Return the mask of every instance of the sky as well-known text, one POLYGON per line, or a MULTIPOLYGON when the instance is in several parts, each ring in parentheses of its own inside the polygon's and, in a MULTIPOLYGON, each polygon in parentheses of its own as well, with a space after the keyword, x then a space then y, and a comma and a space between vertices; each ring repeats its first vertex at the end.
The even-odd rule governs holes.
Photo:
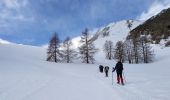
POLYGON ((81 35, 81 33, 85 28, 89 28, 91 30, 104 26, 112 22, 116 22, 118 21, 130 19, 141 20, 145 20, 158 13, 162 10, 170 7, 170 0, 0 0, 0 39, 2 39, 21 44, 41 46, 42 45, 47 44, 52 35, 56 32, 59 36, 62 42, 67 36, 72 38, 81 35))

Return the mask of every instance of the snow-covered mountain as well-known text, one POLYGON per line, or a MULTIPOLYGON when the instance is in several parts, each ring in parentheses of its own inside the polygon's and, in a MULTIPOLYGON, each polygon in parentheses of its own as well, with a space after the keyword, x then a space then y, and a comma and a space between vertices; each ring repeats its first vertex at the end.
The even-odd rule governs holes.
MULTIPOLYGON (((98 31, 94 32, 93 32, 90 34, 94 36, 92 38, 95 42, 95 46, 100 49, 102 49, 104 44, 106 40, 110 40, 114 42, 115 43, 120 40, 125 40, 126 36, 128 35, 130 31, 128 27, 127 26, 127 20, 123 20, 121 21, 116 22, 112 23, 111 23, 106 26, 96 29, 94 29, 98 31)), ((139 20, 130 20, 132 21, 132 25, 131 29, 134 29, 135 28, 144 22, 145 21, 139 20)), ((74 47, 78 47, 79 42, 78 44, 79 40, 80 42, 80 37, 77 37, 72 39, 73 43, 76 46, 74 47)))
MULTIPOLYGON (((128 27, 127 26, 127 20, 123 20, 118 22, 108 24, 107 26, 100 28, 98 30, 95 35, 97 38, 98 36, 98 40, 103 39, 108 40, 112 40, 113 42, 115 41, 117 42, 119 40, 125 40, 125 39, 129 32, 130 31, 128 27)), ((132 26, 131 29, 133 29, 143 23, 145 21, 135 20, 129 20, 132 22, 132 26)))
POLYGON ((169 40, 170 36, 170 8, 162 10, 159 14, 158 14, 152 17, 147 20, 142 24, 137 27, 130 32, 131 33, 130 36, 133 36, 133 34, 137 34, 135 35, 139 36, 145 32, 146 33, 147 31, 147 35, 148 33, 151 37, 152 42, 158 44, 163 40, 165 40, 165 43, 164 44, 168 46, 170 46, 170 38, 169 40))
MULTIPOLYGON (((96 37, 95 43, 94 41, 96 47, 100 49, 102 52, 104 44, 106 40, 109 40, 113 42, 114 44, 115 45, 117 41, 124 40, 125 40, 130 31, 128 27, 127 26, 127 20, 122 20, 124 21, 120 21, 115 23, 111 23, 108 25, 104 27, 100 28, 99 29, 94 36, 95 37, 96 37)), ((132 28, 130 29, 133 29, 143 23, 143 21, 137 20, 131 20, 132 22, 132 28)))
MULTIPOLYGON (((115 45, 117 41, 124 40, 125 40, 128 35, 130 31, 130 30, 127 25, 127 20, 121 20, 123 21, 114 22, 116 23, 111 23, 106 26, 96 29, 98 31, 91 33, 92 37, 93 42, 94 40, 95 47, 99 49, 99 52, 97 52, 96 57, 95 56, 97 62, 103 62, 103 60, 107 62, 109 61, 103 58, 105 58, 105 54, 103 50, 103 47, 106 40, 109 40, 113 42, 114 44, 115 45)), ((134 29, 135 28, 144 22, 145 21, 137 20, 129 20, 132 22, 132 26, 131 29, 134 29)), ((78 48, 80 44, 79 42, 81 38, 79 37, 77 37, 72 39, 73 45, 73 47, 78 48)))

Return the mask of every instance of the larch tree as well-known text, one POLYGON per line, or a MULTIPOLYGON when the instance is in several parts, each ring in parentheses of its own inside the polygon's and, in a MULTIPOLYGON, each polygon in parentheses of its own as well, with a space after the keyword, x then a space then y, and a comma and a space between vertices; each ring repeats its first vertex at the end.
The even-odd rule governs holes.
POLYGON ((124 62, 125 58, 124 44, 122 41, 118 41, 116 44, 114 54, 114 59, 116 59, 118 61, 124 62))
POLYGON ((133 57, 135 61, 134 61, 136 64, 139 63, 140 57, 141 56, 140 52, 141 54, 140 49, 140 37, 137 36, 137 34, 132 35, 132 39, 131 37, 133 48, 133 57))
POLYGON ((126 56, 126 60, 128 60, 129 64, 132 64, 134 62, 133 55, 134 54, 133 51, 133 47, 132 40, 130 39, 128 39, 124 41, 124 47, 125 51, 124 49, 126 56))
POLYGON ((60 45, 60 40, 57 33, 54 33, 53 37, 50 39, 47 51, 47 60, 46 58, 47 61, 56 62, 60 62, 61 60, 62 54, 61 54, 59 49, 60 45))
POLYGON ((106 39, 104 46, 104 50, 106 58, 107 59, 112 60, 114 57, 114 49, 113 42, 111 41, 107 41, 106 39))
POLYGON ((89 34, 89 32, 87 28, 86 28, 84 32, 82 32, 81 41, 80 39, 81 46, 79 48, 80 58, 81 58, 83 63, 88 63, 86 64, 90 63, 94 63, 95 59, 94 60, 94 55, 97 51, 99 49, 96 49, 93 43, 94 42, 91 38, 89 34))
POLYGON ((68 36, 63 43, 62 52, 63 56, 62 60, 63 58, 63 62, 70 63, 72 63, 75 58, 77 58, 77 52, 72 48, 73 44, 70 38, 68 36))
POLYGON ((140 36, 140 45, 141 55, 142 59, 140 60, 143 60, 143 63, 147 63, 152 62, 154 57, 154 53, 151 46, 150 45, 150 41, 151 43, 149 35, 146 35, 144 31, 144 34, 140 36))

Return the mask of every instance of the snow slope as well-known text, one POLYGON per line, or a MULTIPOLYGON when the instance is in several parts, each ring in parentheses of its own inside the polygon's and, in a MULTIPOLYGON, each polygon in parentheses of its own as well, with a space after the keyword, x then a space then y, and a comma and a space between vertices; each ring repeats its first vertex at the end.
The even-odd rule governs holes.
MULTIPOLYGON (((118 42, 116 41, 125 40, 127 35, 128 35, 129 31, 130 31, 128 27, 127 26, 127 20, 123 20, 115 23, 111 23, 108 25, 99 29, 96 34, 97 36, 98 34, 98 37, 95 42, 99 48, 100 46, 101 48, 101 44, 100 44, 102 40, 103 44, 104 44, 106 40, 110 40, 114 42, 114 43, 118 42), (107 36, 103 37, 104 32, 105 33, 107 32, 110 34, 107 36)), ((133 20, 131 29, 133 29, 139 25, 143 23, 143 21, 137 20, 133 20)))
MULTIPOLYGON (((96 36, 96 41, 95 39, 94 43, 97 49, 98 47, 99 51, 96 55, 97 61, 102 62, 103 59, 101 58, 105 58, 105 54, 103 50, 103 47, 106 40, 108 41, 112 41, 114 46, 116 43, 116 42, 120 41, 124 41, 126 38, 130 30, 129 29, 127 26, 127 20, 123 20, 115 23, 111 23, 108 25, 104 27, 98 29, 98 30, 94 36, 95 38, 96 36), (108 36, 103 36, 103 34, 106 34, 104 33, 108 33, 108 36)), ((132 25, 131 29, 133 29, 139 25, 143 23, 143 21, 137 20, 130 20, 132 21, 132 25)), ((107 61, 106 59, 105 61, 107 61)))
MULTIPOLYGON (((111 86, 111 70, 108 77, 110 78, 106 78, 103 73, 98 73, 98 67, 99 63, 95 64, 83 64, 79 63, 71 64, 63 64, 47 62, 45 61, 46 55, 45 56, 46 49, 39 47, 28 46, 12 44, 1 44, 0 47, 0 100, 169 100, 170 86, 170 69, 168 65, 170 64, 170 48, 164 48, 162 49, 158 46, 155 47, 156 58, 156 62, 148 64, 124 64, 124 73, 126 80, 126 86, 121 86, 116 84, 116 75, 114 72, 114 82, 111 86)), ((102 61, 100 64, 108 65, 111 69, 111 67, 115 66, 115 62, 106 62, 102 61)))

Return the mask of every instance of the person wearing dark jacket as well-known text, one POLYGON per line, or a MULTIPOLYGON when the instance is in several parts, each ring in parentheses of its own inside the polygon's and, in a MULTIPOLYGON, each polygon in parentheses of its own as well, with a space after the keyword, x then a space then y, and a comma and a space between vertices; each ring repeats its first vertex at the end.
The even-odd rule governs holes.
POLYGON ((99 65, 99 70, 102 74, 103 72, 103 67, 104 69, 103 65, 99 65))
POLYGON ((124 85, 123 77, 122 76, 123 66, 122 62, 119 61, 119 63, 118 61, 115 67, 115 69, 114 67, 112 72, 114 72, 116 69, 117 77, 117 82, 119 85, 121 80, 121 84, 124 85))
POLYGON ((109 67, 107 65, 104 69, 106 77, 108 77, 108 75, 109 67))

